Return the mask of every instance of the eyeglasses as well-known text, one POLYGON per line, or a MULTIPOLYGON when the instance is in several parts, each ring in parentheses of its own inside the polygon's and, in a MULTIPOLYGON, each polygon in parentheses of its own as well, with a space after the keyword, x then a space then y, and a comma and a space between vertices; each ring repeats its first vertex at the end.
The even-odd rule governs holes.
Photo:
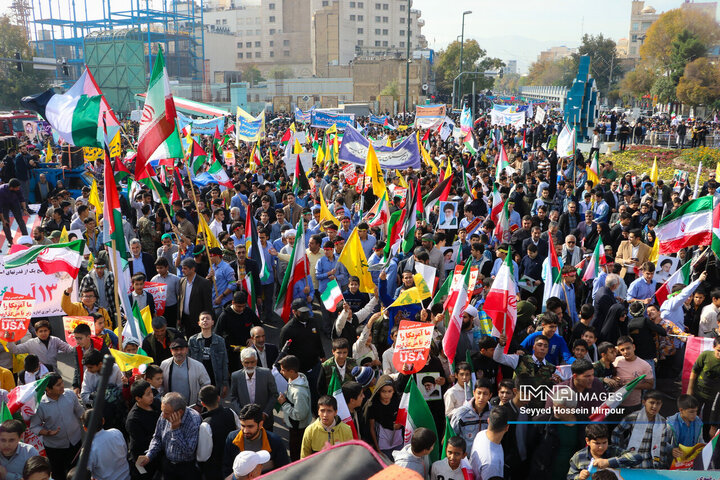
POLYGON ((568 241, 566 243, 570 244, 574 244, 577 242, 575 241, 568 241))

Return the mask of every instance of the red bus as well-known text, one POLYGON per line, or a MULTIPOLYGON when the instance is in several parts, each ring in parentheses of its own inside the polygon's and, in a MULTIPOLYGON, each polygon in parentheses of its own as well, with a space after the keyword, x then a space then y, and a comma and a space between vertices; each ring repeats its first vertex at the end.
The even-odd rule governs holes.
POLYGON ((11 135, 20 136, 24 134, 24 130, 23 121, 37 121, 38 117, 34 112, 17 110, 9 112, 0 112, 0 136, 7 135, 11 135))

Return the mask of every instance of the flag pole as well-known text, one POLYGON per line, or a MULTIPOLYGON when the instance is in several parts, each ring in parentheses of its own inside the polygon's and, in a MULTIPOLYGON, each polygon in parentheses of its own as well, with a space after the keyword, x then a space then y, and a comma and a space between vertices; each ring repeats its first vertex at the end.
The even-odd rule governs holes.
MULTIPOLYGON (((118 288, 119 280, 119 275, 123 273, 119 271, 118 266, 117 257, 116 240, 112 237, 111 242, 112 255, 111 256, 112 268, 114 272, 114 293, 116 309, 116 318, 118 326, 118 335, 119 343, 118 347, 122 352, 123 327, 120 312, 120 301, 118 288)), ((127 316, 133 314, 130 312, 125 312, 127 316)))
MULTIPOLYGON (((159 202, 174 232, 175 232, 179 239, 182 235, 179 230, 173 222, 168 210, 162 200, 159 202)), ((162 197, 155 184, 151 177, 150 182, 151 187, 160 198, 162 197)), ((174 178, 173 181, 174 183, 174 178)))

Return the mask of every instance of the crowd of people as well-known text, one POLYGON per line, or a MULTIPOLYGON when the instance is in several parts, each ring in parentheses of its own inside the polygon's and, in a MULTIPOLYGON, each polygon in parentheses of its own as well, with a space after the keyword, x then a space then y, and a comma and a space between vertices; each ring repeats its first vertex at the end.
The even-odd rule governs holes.
MULTIPOLYGON (((453 175, 446 198, 452 208, 441 213, 440 204, 419 213, 409 249, 391 250, 386 222, 370 224, 368 212, 378 199, 370 185, 351 183, 343 164, 331 157, 307 170, 308 189, 294 185, 282 139, 293 122, 304 151, 318 153, 312 142, 325 134, 280 115, 268 115, 266 137, 256 144, 225 142, 236 162, 224 166, 234 188, 193 184, 181 159, 166 175, 168 197, 173 190, 186 194, 163 205, 152 190, 119 188, 132 286, 129 302, 151 309, 151 332, 140 342, 120 335, 117 319, 126 315, 114 295, 115 275, 88 187, 75 199, 63 185, 35 184, 42 224, 29 236, 21 215, 29 213, 29 185, 18 173, 49 161, 29 140, 4 157, 0 204, 6 240, 11 243, 10 212, 22 233, 18 245, 59 243, 63 229, 86 239, 86 259, 75 283, 62 294, 61 307, 67 315, 92 316, 95 325, 79 324, 72 333, 77 346, 71 347, 46 319, 35 318, 25 339, 7 344, 6 356, 24 354, 24 369, 2 383, 5 390, 46 377, 45 392, 27 428, 43 441, 46 457, 20 440, 27 426, 18 419, 0 424, 0 474, 11 479, 70 478, 96 401, 104 355, 111 349, 152 357, 148 366, 127 371, 114 364, 104 396, 102 419, 92 443, 88 468, 95 479, 249 479, 353 438, 363 439, 386 460, 415 471, 426 480, 475 479, 603 479, 607 468, 665 469, 684 458, 682 447, 708 442, 717 432, 720 365, 718 265, 708 246, 697 246, 651 261, 657 223, 694 197, 686 181, 657 180, 616 171, 611 161, 602 161, 599 182, 588 181, 583 154, 558 159, 556 148, 562 121, 555 116, 523 128, 493 126, 485 116, 474 123, 472 150, 454 137, 414 129, 412 116, 396 116, 389 128, 358 118, 357 126, 367 136, 392 142, 416 133, 427 152, 420 168, 383 171, 390 196, 389 214, 407 207, 410 186, 425 195, 439 184, 438 175, 453 175), (433 267, 436 279, 426 282, 434 292, 468 263, 477 276, 451 364, 442 346, 449 321, 443 298, 431 298, 391 313, 387 307, 415 284, 419 265, 433 267), (428 362, 415 376, 397 370, 392 356, 401 318, 435 325, 428 362), (494 333, 483 305, 500 268, 510 261, 517 293, 517 317, 511 335, 494 333), (398 418, 401 397, 411 377, 418 384, 434 420, 406 437, 398 418), (361 282, 338 258, 354 231, 373 278, 374 292, 361 291, 361 282), (685 344, 690 336, 714 338, 713 349, 699 354, 683 392, 680 383, 685 344), (285 292, 282 288, 295 247, 300 249, 309 273, 285 292), (655 293, 674 271, 692 259, 690 277, 662 298, 655 293), (493 215, 493 189, 506 205, 510 231, 498 236, 493 215), (163 314, 157 314, 146 281, 168 285, 163 314), (74 375, 69 389, 57 369, 60 353, 73 353, 74 375), (620 391, 621 401, 602 423, 589 423, 605 400, 620 391), (333 280, 344 296, 336 311, 330 311, 321 297, 333 280), (338 400, 329 389, 338 379, 353 427, 339 418, 338 400), (583 274, 598 244, 602 250, 598 274, 583 282, 583 274), (279 295, 291 295, 291 315, 281 318, 274 308, 279 295), (558 385, 575 393, 572 397, 545 395, 543 388, 558 385), (440 228, 441 216, 458 212, 454 228, 440 228), (555 260, 560 267, 561 283, 548 289, 555 260), (245 236, 248 221, 256 225, 257 245, 245 236), (509 166, 497 172, 500 151, 507 155, 509 166), (277 345, 266 341, 268 333, 279 331, 277 345)), ((123 156, 114 159, 114 171, 135 171, 131 152, 138 124, 124 125, 123 156)), ((101 188, 114 177, 97 164, 86 166, 101 188)), ((697 195, 720 195, 712 177, 697 195)), ((216 148, 211 135, 198 139, 210 152, 216 148)))

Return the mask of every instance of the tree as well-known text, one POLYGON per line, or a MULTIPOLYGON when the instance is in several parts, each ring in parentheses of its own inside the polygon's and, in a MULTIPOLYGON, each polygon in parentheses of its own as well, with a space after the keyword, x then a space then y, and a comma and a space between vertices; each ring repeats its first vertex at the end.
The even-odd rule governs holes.
POLYGON ((392 96, 396 100, 398 100, 400 96, 400 91, 397 80, 395 79, 386 84, 382 90, 381 89, 380 95, 388 95, 392 96))
MULTIPOLYGON (((20 108, 20 99, 24 96, 39 93, 48 87, 48 71, 35 70, 31 64, 23 64, 23 72, 18 71, 14 62, 0 61, 0 106, 7 108, 20 108)), ((23 29, 19 26, 12 24, 8 16, 0 16, 0 58, 14 58, 17 51, 23 60, 31 60, 35 53, 29 45, 23 29)))
POLYGON ((620 89, 619 93, 622 98, 633 98, 638 99, 649 92, 653 85, 657 76, 654 72, 645 65, 641 64, 634 70, 628 72, 620 83, 620 89))
MULTIPOLYGON (((450 95, 453 91, 453 82, 460 72, 460 41, 454 41, 446 49, 438 52, 435 67, 436 86, 439 94, 450 95)), ((487 57, 486 51, 482 49, 476 40, 465 40, 463 48, 463 71, 470 72, 482 72, 502 67, 506 65, 500 59, 487 57)), ((476 92, 493 87, 494 79, 480 75, 465 75, 462 79, 462 92, 467 93, 471 92, 473 79, 475 82, 476 92)))
POLYGON ((677 87, 677 96, 680 101, 693 106, 702 105, 709 105, 720 99, 720 67, 711 63, 707 58, 703 57, 695 60, 687 64, 677 87))
POLYGON ((253 64, 249 64, 242 67, 242 75, 241 77, 243 81, 248 82, 252 86, 256 85, 256 84, 265 80, 262 75, 259 69, 253 64))
POLYGON ((582 38, 582 43, 578 48, 578 52, 572 55, 574 72, 578 72, 579 61, 581 56, 590 56, 591 61, 590 66, 591 74, 595 81, 598 89, 601 93, 606 95, 611 86, 611 80, 615 82, 622 76, 622 72, 617 54, 616 45, 615 41, 600 34, 598 36, 585 34, 582 38))
POLYGON ((526 83, 528 85, 557 86, 571 86, 572 82, 576 75, 577 69, 573 69, 573 60, 569 57, 556 60, 539 60, 530 65, 526 83))
POLYGON ((678 35, 672 43, 669 67, 669 72, 674 86, 677 86, 680 78, 683 74, 685 67, 688 63, 706 55, 707 49, 705 45, 701 43, 697 35, 684 28, 678 35))
POLYGON ((505 73, 502 78, 498 77, 495 78, 494 82, 493 91, 503 92, 511 94, 517 94, 519 90, 521 75, 514 73, 505 73))
POLYGON ((663 75, 656 77, 650 89, 650 94, 657 97, 658 102, 663 103, 668 103, 676 100, 676 85, 670 76, 663 75))
POLYGON ((689 32, 703 45, 715 45, 720 38, 720 26, 713 18, 695 10, 679 8, 663 13, 650 27, 640 48, 640 54, 642 59, 652 65, 662 68, 666 68, 670 65, 673 52, 673 43, 685 29, 689 32))

